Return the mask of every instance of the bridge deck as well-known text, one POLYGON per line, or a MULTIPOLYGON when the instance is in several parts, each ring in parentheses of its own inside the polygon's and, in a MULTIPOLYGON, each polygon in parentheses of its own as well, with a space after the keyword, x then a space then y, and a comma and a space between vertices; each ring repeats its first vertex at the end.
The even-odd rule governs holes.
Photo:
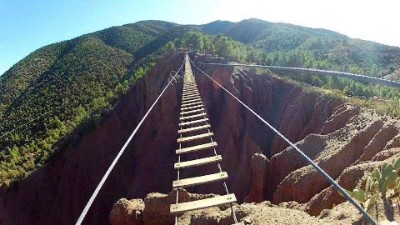
POLYGON ((236 198, 234 194, 227 194, 229 195, 220 196, 194 201, 175 204, 170 205, 170 210, 172 214, 184 213, 185 212, 189 211, 196 210, 223 205, 230 204, 236 202, 236 198))
MULTIPOLYGON (((174 181, 172 187, 175 188, 187 187, 215 182, 223 182, 226 189, 225 179, 228 179, 228 174, 221 169, 220 163, 223 157, 217 153, 215 148, 219 145, 213 139, 214 132, 210 132, 211 125, 207 123, 209 120, 192 71, 188 56, 186 56, 184 81, 181 105, 181 110, 179 118, 179 128, 178 133, 180 136, 177 140, 180 148, 176 150, 176 154, 179 155, 179 161, 174 164, 174 169, 178 170, 178 179, 174 181), (211 174, 180 179, 179 172, 181 170, 201 166, 216 166, 219 172, 211 174), (207 149, 211 155, 200 158, 184 161, 180 161, 182 157, 186 157, 181 154, 188 154, 207 149), (196 140, 203 142, 208 143, 199 144, 196 140), (184 142, 184 147, 181 146, 184 142)), ((171 214, 179 214, 188 211, 229 204, 236 202, 235 194, 231 194, 227 191, 226 195, 189 202, 179 203, 179 197, 176 204, 171 204, 170 209, 171 214)), ((232 211, 234 215, 236 213, 232 211)), ((178 188, 176 191, 179 192, 178 188)))

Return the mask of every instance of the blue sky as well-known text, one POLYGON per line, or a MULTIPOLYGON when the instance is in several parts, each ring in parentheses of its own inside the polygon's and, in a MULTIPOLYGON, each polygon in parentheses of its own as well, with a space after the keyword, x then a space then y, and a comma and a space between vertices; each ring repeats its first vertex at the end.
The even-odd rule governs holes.
POLYGON ((393 0, 382 0, 378 1, 368 0, 361 1, 338 0, 305 0, 301 1, 295 0, 248 0, 244 1, 222 0, 204 0, 200 1, 182 0, 82 0, 0 0, 0 74, 2 74, 13 65, 33 51, 43 46, 56 42, 73 38, 81 35, 110 27, 143 20, 155 19, 186 24, 201 24, 220 19, 221 20, 238 21, 252 17, 274 22, 286 22, 311 27, 320 27, 337 31, 352 37, 375 41, 389 45, 400 46, 400 30, 398 26, 400 15, 397 10, 400 4, 393 0))

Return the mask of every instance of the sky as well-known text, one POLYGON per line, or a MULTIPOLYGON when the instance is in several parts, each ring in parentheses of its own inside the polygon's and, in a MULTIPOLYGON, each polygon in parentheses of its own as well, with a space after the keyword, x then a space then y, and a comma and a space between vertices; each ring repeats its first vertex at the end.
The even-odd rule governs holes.
POLYGON ((52 43, 70 39, 88 33, 111 27, 144 20, 161 20, 183 24, 203 24, 218 20, 226 20, 236 22, 250 18, 256 18, 273 22, 282 22, 316 28, 324 28, 339 32, 351 37, 374 41, 393 46, 400 46, 400 31, 399 27, 400 15, 400 4, 395 0, 365 0, 361 1, 349 0, 249 0, 242 1, 234 0, 140 0, 0 0, 0 75, 36 49, 52 43))

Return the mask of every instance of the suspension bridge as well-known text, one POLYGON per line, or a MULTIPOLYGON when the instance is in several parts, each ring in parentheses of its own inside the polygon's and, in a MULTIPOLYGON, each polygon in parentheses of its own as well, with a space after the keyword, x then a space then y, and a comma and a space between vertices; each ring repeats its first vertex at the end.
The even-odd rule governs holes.
POLYGON ((172 187, 176 190, 176 203, 171 205, 170 212, 175 215, 175 224, 178 224, 178 214, 189 211, 229 204, 231 208, 232 216, 235 224, 243 224, 238 222, 234 208, 232 204, 236 202, 236 198, 234 194, 230 194, 225 180, 228 179, 228 174, 222 170, 220 163, 222 156, 217 154, 216 147, 219 145, 213 140, 213 136, 205 108, 198 90, 189 59, 188 54, 185 57, 185 70, 182 97, 179 128, 178 133, 180 137, 177 140, 180 148, 175 151, 178 156, 178 162, 173 166, 177 171, 177 180, 173 181, 172 187), (179 203, 179 188, 205 184, 213 182, 221 182, 226 192, 226 195, 215 197, 189 202, 179 203), (206 166, 212 164, 216 165, 216 173, 195 177, 181 179, 180 174, 180 170, 199 166, 206 166), (210 156, 187 161, 181 161, 181 157, 187 154, 193 154, 199 151, 206 151, 212 150, 210 156))
POLYGON ((230 193, 226 180, 229 179, 228 173, 223 170, 221 163, 223 156, 218 154, 217 150, 218 144, 213 138, 214 134, 207 115, 207 111, 198 90, 196 80, 193 71, 195 69, 208 78, 249 111, 264 124, 285 141, 313 167, 347 200, 354 205, 366 220, 372 224, 377 224, 368 212, 356 201, 331 177, 320 167, 302 151, 275 128, 248 106, 205 72, 202 70, 185 54, 182 64, 151 106, 138 124, 121 149, 104 175, 85 206, 75 225, 80 225, 83 221, 99 192, 113 169, 124 152, 128 145, 161 97, 178 75, 182 72, 183 76, 182 99, 179 118, 179 128, 178 133, 179 137, 177 141, 179 148, 175 150, 177 157, 177 162, 173 166, 177 173, 177 179, 172 182, 172 188, 176 193, 176 202, 170 205, 170 212, 175 218, 175 224, 178 225, 178 218, 185 212, 224 205, 228 205, 230 208, 233 225, 244 224, 238 221, 235 210, 236 197, 234 193, 230 193), (179 195, 180 188, 189 187, 200 185, 205 185, 216 182, 220 182, 225 191, 225 195, 219 196, 188 202, 180 202, 179 195), (215 173, 192 177, 182 177, 182 171, 206 166, 214 168, 215 173))

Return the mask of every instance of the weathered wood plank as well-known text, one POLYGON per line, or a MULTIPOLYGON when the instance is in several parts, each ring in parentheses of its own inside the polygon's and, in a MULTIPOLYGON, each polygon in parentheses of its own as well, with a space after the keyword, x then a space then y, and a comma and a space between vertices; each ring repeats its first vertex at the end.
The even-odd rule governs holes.
POLYGON ((181 154, 193 152, 202 150, 207 149, 213 148, 218 146, 219 145, 215 142, 209 142, 211 143, 202 144, 194 146, 188 147, 183 148, 176 150, 176 154, 181 154))
POLYGON ((176 163, 174 164, 174 168, 177 169, 189 168, 192 167, 199 166, 211 163, 214 163, 222 161, 222 157, 221 155, 217 155, 217 156, 208 157, 204 158, 187 161, 176 163))
POLYGON ((208 183, 224 180, 228 178, 228 176, 227 172, 219 172, 221 173, 216 173, 207 175, 189 178, 177 180, 173 181, 173 188, 184 187, 193 186, 208 183))

